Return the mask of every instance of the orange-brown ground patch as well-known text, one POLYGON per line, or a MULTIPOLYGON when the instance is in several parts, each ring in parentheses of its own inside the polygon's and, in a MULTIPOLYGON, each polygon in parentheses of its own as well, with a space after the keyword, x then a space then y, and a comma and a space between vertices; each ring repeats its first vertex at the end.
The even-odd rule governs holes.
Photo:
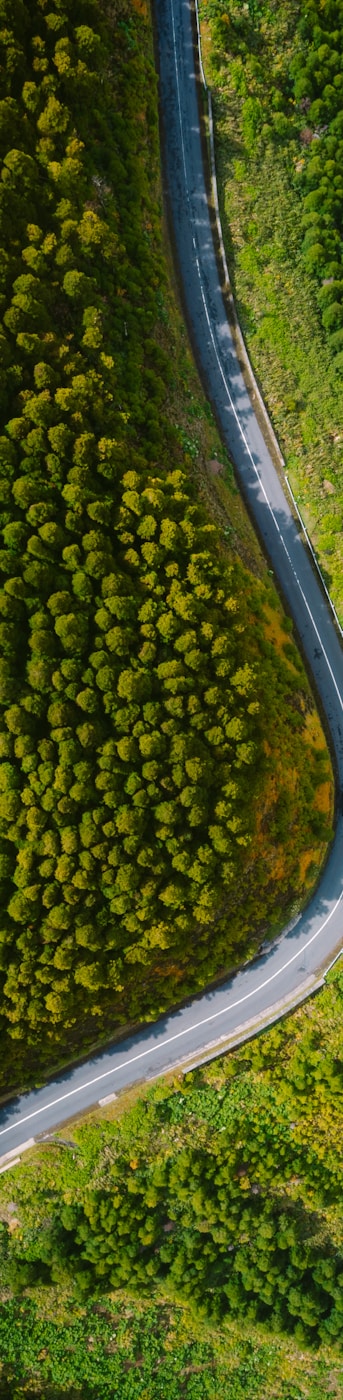
POLYGON ((147 19, 148 17, 148 6, 145 0, 131 0, 132 5, 135 10, 142 18, 147 19))

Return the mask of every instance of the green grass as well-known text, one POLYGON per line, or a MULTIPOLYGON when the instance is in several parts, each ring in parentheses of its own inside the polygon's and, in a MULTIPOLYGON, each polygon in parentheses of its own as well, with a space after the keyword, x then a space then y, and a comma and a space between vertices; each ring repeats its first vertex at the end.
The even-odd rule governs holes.
MULTIPOLYGON (((213 88, 217 169, 224 238, 238 315, 247 347, 284 456, 290 480, 339 615, 343 622, 343 555, 342 536, 343 482, 341 466, 343 433, 343 387, 322 328, 315 277, 309 275, 303 260, 302 195, 295 169, 304 152, 293 125, 281 141, 272 125, 271 94, 280 71, 280 91, 294 51, 294 11, 286 2, 275 8, 266 3, 260 7, 261 23, 245 35, 245 49, 241 40, 232 41, 233 28, 224 25, 220 4, 202 4, 208 78, 213 88), (244 115, 247 96, 256 93, 262 108, 262 127, 253 140, 244 115), (263 64, 263 86, 255 76, 257 62, 263 64), (234 63, 230 56, 230 45, 236 48, 234 63), (243 53, 245 78, 239 66, 243 53)), ((238 13, 234 0, 227 8, 230 19, 238 13)))
POLYGON ((343 1392, 342 1363, 325 1349, 320 1357, 272 1337, 267 1339, 256 1329, 231 1327, 214 1332, 198 1323, 187 1308, 171 1305, 163 1297, 156 1303, 134 1300, 124 1294, 103 1300, 102 1304, 78 1309, 72 1304, 62 1306, 55 1291, 38 1308, 28 1299, 19 1315, 17 1306, 9 1304, 3 1308, 0 1324, 2 1367, 0 1371, 0 1396, 7 1400, 21 1400, 32 1395, 51 1400, 110 1400, 117 1395, 122 1400, 213 1400, 322 1400, 327 1393, 335 1400, 340 1400, 343 1392))
POLYGON ((169 251, 165 250, 158 140, 157 89, 150 18, 144 5, 117 0, 114 8, 80 0, 72 13, 66 0, 52 21, 39 4, 24 13, 6 1, 5 12, 13 28, 0 131, 4 164, 0 227, 6 248, 3 317, 5 365, 0 387, 5 430, 0 446, 3 462, 2 623, 4 707, 1 737, 1 901, 5 913, 0 954, 3 1091, 29 1083, 124 1029, 155 1017, 246 959, 266 934, 300 906, 317 876, 331 836, 332 780, 329 758, 304 669, 289 658, 289 629, 236 488, 233 473, 200 387, 178 307, 169 251), (20 124, 23 153, 15 157, 8 149, 14 118, 20 124))
POLYGON ((330 1393, 339 1400, 343 1393, 339 1277, 342 1271, 341 1148, 342 1100, 341 1030, 343 983, 340 966, 329 975, 327 988, 281 1023, 236 1051, 185 1077, 178 1075, 126 1095, 56 1135, 55 1142, 36 1147, 0 1181, 1 1261, 0 1340, 3 1387, 12 1398, 15 1383, 47 1388, 79 1388, 83 1400, 105 1400, 118 1390, 125 1400, 155 1400, 161 1396, 202 1400, 202 1395, 232 1400, 318 1400, 330 1393), (133 1261, 126 1285, 115 1286, 102 1268, 110 1248, 123 1263, 129 1242, 133 1261), (156 1263, 174 1234, 183 1264, 177 1273, 164 1263, 161 1276, 156 1263), (174 1224, 172 1234, 163 1230, 152 1251, 144 1238, 159 1217, 162 1179, 162 1220, 174 1224), (66 1253, 65 1222, 84 1210, 82 1235, 72 1237, 66 1253), (219 1291, 228 1273, 245 1281, 242 1299, 219 1291), (298 1304, 288 1318, 283 1309, 289 1293, 291 1303, 296 1287, 298 1304), (277 1290, 279 1304, 263 1303, 267 1288, 277 1290), (324 1313, 317 1332, 309 1301, 324 1313), (215 1241, 216 1283, 208 1285, 214 1267, 210 1245, 215 1241), (136 1222, 136 1203, 146 1194, 144 1213, 136 1222), (196 1275, 189 1281, 191 1258, 197 1261, 196 1275), (117 1223, 108 1228, 115 1203, 117 1223), (280 1244, 275 1278, 276 1234, 280 1244), (105 1233, 96 1215, 98 1201, 105 1233), (227 1249, 227 1226, 233 1251, 227 1249))

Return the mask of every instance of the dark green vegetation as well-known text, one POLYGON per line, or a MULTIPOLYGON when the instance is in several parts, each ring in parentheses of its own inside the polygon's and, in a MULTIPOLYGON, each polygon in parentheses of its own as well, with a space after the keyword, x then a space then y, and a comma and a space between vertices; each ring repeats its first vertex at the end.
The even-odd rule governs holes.
MULTIPOLYGON (((221 450, 191 367, 170 290, 162 241, 156 94, 150 31, 142 1, 100 7, 94 0, 61 0, 61 4, 0 0, 4 62, 0 113, 2 272, 3 563, 2 899, 9 902, 1 937, 3 985, 2 1060, 7 1086, 40 1074, 53 1063, 138 1016, 151 1016, 249 952, 313 881, 329 832, 330 766, 309 689, 287 625, 255 554, 252 572, 223 541, 223 510, 216 526, 195 491, 199 447, 212 458, 221 450)), ((342 976, 335 974, 331 988, 291 1020, 222 1063, 128 1099, 36 1151, 1 1179, 0 1397, 54 1400, 163 1400, 312 1400, 341 1395, 342 1368, 335 1349, 341 1329, 343 1260, 339 1198, 342 976)))
POLYGON ((343 255, 342 242, 343 220, 343 103, 343 6, 340 0, 331 0, 323 6, 318 0, 310 0, 301 18, 297 31, 297 49, 291 67, 292 88, 297 111, 305 113, 306 121, 300 132, 300 138, 309 152, 299 173, 304 191, 304 211, 302 219, 304 261, 309 271, 313 270, 321 283, 318 298, 322 319, 337 370, 343 370, 343 255))
POLYGON ((130 1096, 65 1133, 53 1143, 36 1148, 0 1185, 2 1306, 0 1316, 2 1365, 11 1366, 17 1379, 39 1373, 41 1381, 92 1381, 95 1366, 103 1386, 120 1376, 125 1359, 131 1362, 131 1395, 163 1395, 165 1384, 176 1385, 174 1366, 208 1365, 207 1390, 192 1389, 191 1372, 182 1395, 226 1395, 220 1364, 232 1371, 232 1397, 249 1396, 300 1397, 324 1394, 331 1373, 332 1393, 341 1395, 342 1368, 336 1348, 342 1341, 343 1299, 343 1243, 341 1198, 342 1038, 343 971, 335 970, 325 991, 282 1024, 220 1062, 130 1096), (164 1310, 157 1326, 151 1317, 160 1300, 164 1310), (306 1351, 300 1373, 298 1346, 306 1351))
POLYGON ((343 563, 341 537, 343 494, 341 465, 343 420, 342 353, 343 319, 342 221, 343 217, 342 4, 330 3, 263 0, 258 5, 212 0, 202 6, 209 80, 214 84, 218 159, 225 238, 240 318, 249 350, 289 467, 292 483, 340 614, 343 618, 343 563))
POLYGON ((1 897, 4 914, 1 933, 3 1082, 11 1088, 140 1016, 151 1016, 250 953, 271 921, 278 921, 314 878, 330 832, 329 765, 301 663, 282 623, 273 592, 229 553, 197 497, 188 472, 198 448, 192 436, 192 413, 198 412, 170 292, 162 243, 156 84, 147 16, 126 4, 107 9, 90 0, 65 0, 56 7, 2 0, 3 43, 0 216, 3 276, 1 405, 4 429, 0 444, 3 468, 2 641, 1 897))
MULTIPOLYGON (((104 1299, 102 1304, 60 1307, 59 1324, 27 1298, 19 1315, 17 1304, 8 1303, 1 1311, 0 1338, 4 1361, 0 1378, 0 1400, 32 1400, 39 1395, 44 1400, 110 1400, 118 1395, 121 1400, 286 1400, 323 1400, 329 1383, 331 1400, 340 1400, 343 1382, 341 1361, 325 1347, 320 1357, 272 1337, 266 1339, 261 1330, 239 1331, 237 1326, 213 1331, 193 1318, 186 1307, 159 1299, 157 1304, 119 1294, 104 1299)), ((57 1295, 50 1302, 51 1312, 57 1295)))
MULTIPOLYGON (((314 878, 329 829, 330 769, 311 695, 285 620, 259 562, 252 573, 224 543, 222 532, 198 500, 195 488, 199 442, 212 458, 221 450, 190 365, 170 291, 161 234, 155 75, 144 4, 101 7, 92 0, 29 4, 0 0, 4 61, 0 127, 3 163, 0 204, 3 255, 2 496, 5 503, 3 569, 2 896, 10 902, 2 927, 3 1063, 7 1085, 34 1075, 134 1017, 151 1016, 249 952, 314 878)), ((104 1400, 117 1394, 127 1400, 317 1400, 342 1396, 342 1368, 337 1349, 342 1323, 343 1246, 340 1198, 342 974, 336 973, 329 989, 281 1027, 210 1068, 126 1098, 41 1148, 0 1178, 0 1396, 10 1400, 104 1400)))
POLYGON ((243 96, 242 120, 245 145, 250 153, 272 140, 286 150, 293 163, 294 183, 301 193, 300 225, 303 236, 303 257, 306 270, 315 274, 321 285, 317 295, 330 350, 336 358, 335 369, 343 369, 343 264, 342 241, 343 219, 343 180, 342 169, 343 147, 343 0, 306 0, 295 6, 287 0, 276 7, 275 0, 243 6, 235 0, 227 6, 209 0, 204 14, 216 16, 213 31, 214 44, 219 48, 218 63, 223 50, 234 58, 232 78, 237 91, 243 96), (302 148, 302 159, 296 159, 299 142, 302 148), (283 52, 278 48, 283 40, 283 52))

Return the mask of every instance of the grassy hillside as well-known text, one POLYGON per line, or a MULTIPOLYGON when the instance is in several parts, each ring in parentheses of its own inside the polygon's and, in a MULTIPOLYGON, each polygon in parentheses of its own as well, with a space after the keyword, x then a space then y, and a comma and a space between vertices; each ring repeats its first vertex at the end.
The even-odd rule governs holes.
MULTIPOLYGON (((210 1329, 204 1322, 197 1322, 184 1305, 171 1305, 165 1298, 150 1302, 120 1293, 92 1306, 59 1305, 59 1323, 46 1314, 42 1304, 38 1310, 31 1300, 22 1301, 19 1315, 18 1304, 8 1304, 2 1311, 1 1336, 5 1359, 0 1376, 0 1400, 72 1400, 109 1400, 118 1395, 124 1400, 210 1400, 321 1400, 329 1394, 333 1400, 340 1400, 343 1393, 342 1359, 329 1347, 322 1347, 319 1352, 271 1334, 267 1336, 257 1327, 231 1324, 229 1328, 210 1329)), ((51 1313, 56 1306, 56 1292, 49 1300, 51 1313)))
POLYGON ((239 317, 253 364, 281 444, 293 487, 341 620, 343 622, 342 472, 343 410, 342 347, 343 329, 341 247, 343 196, 342 173, 342 6, 340 1, 301 0, 296 6, 287 0, 263 0, 243 6, 235 0, 205 0, 201 7, 206 71, 214 91, 216 146, 224 235, 239 317))
POLYGON ((151 1017, 241 960, 298 905, 316 878, 330 832, 332 783, 327 751, 301 663, 234 486, 231 472, 193 369, 171 282, 162 221, 156 91, 150 20, 144 5, 65 0, 55 8, 3 1, 1 141, 2 339, 2 575, 1 891, 4 914, 1 935, 2 1087, 23 1083, 127 1024, 151 1017))
POLYGON ((342 1061, 341 1040, 343 971, 336 969, 324 991, 281 1024, 229 1056, 187 1076, 171 1076, 146 1090, 134 1090, 33 1150, 0 1181, 2 1304, 0 1310, 2 1368, 18 1380, 76 1386, 91 1400, 96 1383, 101 1400, 119 1383, 124 1398, 183 1394, 195 1400, 204 1395, 256 1400, 319 1400, 319 1395, 343 1395, 342 1340, 343 1243, 341 1193, 342 1061))
MULTIPOLYGON (((248 954, 308 893, 325 853, 332 807, 332 775, 320 723, 297 651, 242 505, 194 370, 176 300, 161 211, 156 95, 150 21, 143 0, 100 6, 91 0, 29 5, 2 0, 3 96, 0 112, 3 165, 0 206, 3 241, 3 411, 4 517, 2 803, 2 896, 9 909, 2 928, 3 1064, 7 1087, 32 1078, 131 1020, 150 1017, 248 954)), ((0 1396, 7 1400, 183 1400, 343 1400, 341 1341, 343 1257, 340 1177, 342 972, 335 970, 325 991, 268 1034, 185 1078, 175 1075, 72 1124, 0 1176, 0 1396)))

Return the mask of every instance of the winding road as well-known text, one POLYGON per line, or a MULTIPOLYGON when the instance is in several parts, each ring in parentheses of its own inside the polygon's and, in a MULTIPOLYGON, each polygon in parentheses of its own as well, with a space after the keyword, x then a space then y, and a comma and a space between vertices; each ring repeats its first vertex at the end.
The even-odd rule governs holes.
POLYGON ((337 953, 343 940, 343 651, 329 607, 258 424, 237 359, 220 286, 206 191, 199 113, 199 89, 194 34, 194 17, 189 0, 155 0, 155 18, 159 68, 166 194, 172 215, 174 244, 190 331, 202 378, 236 470, 236 474, 294 621, 325 716, 335 757, 339 795, 335 838, 316 892, 303 915, 282 936, 272 948, 224 984, 80 1066, 63 1073, 54 1082, 14 1100, 0 1110, 0 1160, 5 1164, 38 1137, 52 1132, 58 1124, 115 1095, 121 1088, 166 1072, 182 1062, 187 1068, 267 1025, 312 990, 337 953))

